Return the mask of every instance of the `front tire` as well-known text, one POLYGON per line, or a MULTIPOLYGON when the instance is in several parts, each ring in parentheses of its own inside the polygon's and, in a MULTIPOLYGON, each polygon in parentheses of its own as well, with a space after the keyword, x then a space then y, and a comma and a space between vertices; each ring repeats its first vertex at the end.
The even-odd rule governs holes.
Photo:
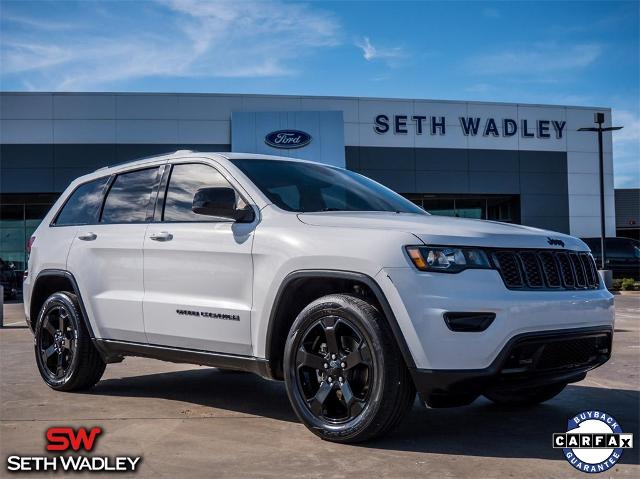
POLYGON ((560 383, 558 384, 552 384, 535 388, 524 389, 512 391, 505 391, 485 393, 485 397, 498 405, 507 406, 518 406, 516 407, 532 406, 550 400, 562 392, 568 384, 560 383))
POLYGON ((376 308, 362 299, 350 295, 336 294, 319 298, 307 306, 297 317, 291 328, 286 345, 284 361, 286 389, 292 405, 298 417, 313 433, 326 440, 343 443, 361 442, 378 437, 392 430, 401 420, 415 399, 414 385, 387 322, 376 308))
POLYGON ((76 295, 66 292, 58 292, 50 296, 45 302, 40 311, 35 328, 35 353, 37 365, 41 375, 46 384, 53 389, 60 391, 70 391, 86 389, 91 387, 99 381, 105 369, 106 365, 92 342, 83 320, 82 315, 76 295))

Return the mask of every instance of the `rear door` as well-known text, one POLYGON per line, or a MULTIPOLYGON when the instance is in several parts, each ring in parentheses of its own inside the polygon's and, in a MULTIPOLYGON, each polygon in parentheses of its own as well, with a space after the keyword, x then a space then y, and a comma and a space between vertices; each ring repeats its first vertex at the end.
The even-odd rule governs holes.
POLYGON ((239 185, 233 184, 217 169, 206 163, 184 163, 173 165, 171 172, 165 175, 165 184, 161 185, 158 203, 165 197, 164 206, 156 209, 156 221, 150 224, 144 242, 144 314, 147 337, 150 343, 183 348, 244 355, 251 355, 250 313, 252 302, 253 265, 251 254, 254 231, 257 223, 236 223, 230 220, 195 214, 191 208, 194 195, 198 189, 208 187, 232 187, 236 192, 236 200, 240 206, 247 194, 239 192, 239 185))
POLYGON ((142 303, 144 294, 143 273, 143 244, 148 222, 153 216, 157 189, 164 165, 143 168, 119 174, 112 179, 97 223, 79 226, 68 260, 68 267, 75 275, 89 315, 95 320, 94 331, 100 338, 146 343, 143 319, 142 303))

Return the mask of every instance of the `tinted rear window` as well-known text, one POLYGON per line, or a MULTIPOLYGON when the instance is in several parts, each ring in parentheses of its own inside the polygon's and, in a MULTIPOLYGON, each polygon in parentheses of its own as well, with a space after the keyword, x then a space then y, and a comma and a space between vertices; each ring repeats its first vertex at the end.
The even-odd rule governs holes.
POLYGON ((100 207, 102 203, 104 189, 110 177, 105 177, 84 184, 78 187, 70 196, 59 213, 55 223, 58 226, 89 224, 97 222, 100 207))
POLYGON ((101 223, 121 223, 142 222, 146 221, 147 215, 147 209, 149 206, 153 189, 157 179, 158 167, 148 169, 140 170, 118 175, 107 196, 103 212, 101 219, 101 223))

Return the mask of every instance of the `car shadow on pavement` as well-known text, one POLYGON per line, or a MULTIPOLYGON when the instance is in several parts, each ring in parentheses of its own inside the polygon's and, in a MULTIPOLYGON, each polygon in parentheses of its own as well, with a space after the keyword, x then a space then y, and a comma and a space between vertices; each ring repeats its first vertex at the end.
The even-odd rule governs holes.
MULTIPOLYGON (((531 408, 501 408, 481 397, 471 405, 457 408, 427 409, 417 401, 397 430, 382 439, 359 445, 368 448, 466 456, 517 458, 562 459, 562 452, 551 447, 553 432, 566 432, 567 420, 584 410, 598 410, 611 414, 620 424, 624 432, 634 432, 634 449, 625 451, 621 463, 640 464, 638 442, 640 407, 640 391, 613 389, 574 385, 569 385, 559 396, 548 402, 531 408)), ((100 381, 90 393, 96 395, 162 398, 292 422, 298 421, 289 403, 283 383, 265 380, 252 374, 212 369, 196 369, 100 381)))
POLYGON ((552 434, 566 431, 567 421, 578 413, 588 410, 603 411, 613 416, 620 424, 624 432, 632 432, 634 436, 634 449, 624 451, 622 463, 631 464, 640 464, 637 442, 640 410, 640 395, 639 391, 569 385, 560 395, 548 402, 529 408, 502 408, 481 397, 471 405, 462 408, 426 409, 414 407, 397 430, 387 437, 366 446, 381 449, 411 451, 470 456, 554 459, 562 458, 562 450, 552 449, 552 434))
POLYGON ((284 421, 297 422, 297 418, 290 405, 283 383, 263 379, 256 375, 250 373, 212 368, 202 368, 190 370, 169 372, 114 379, 102 379, 88 394, 115 396, 161 398, 190 403, 208 407, 267 417, 284 421))

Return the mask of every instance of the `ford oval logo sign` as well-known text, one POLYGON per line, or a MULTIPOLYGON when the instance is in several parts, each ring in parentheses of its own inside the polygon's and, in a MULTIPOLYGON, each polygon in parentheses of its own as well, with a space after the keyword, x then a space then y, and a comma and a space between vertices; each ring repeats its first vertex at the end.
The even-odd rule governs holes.
POLYGON ((265 137, 265 143, 271 147, 283 149, 291 149, 304 147, 310 143, 312 139, 310 135, 302 131, 296 130, 280 130, 269 133, 265 137))

